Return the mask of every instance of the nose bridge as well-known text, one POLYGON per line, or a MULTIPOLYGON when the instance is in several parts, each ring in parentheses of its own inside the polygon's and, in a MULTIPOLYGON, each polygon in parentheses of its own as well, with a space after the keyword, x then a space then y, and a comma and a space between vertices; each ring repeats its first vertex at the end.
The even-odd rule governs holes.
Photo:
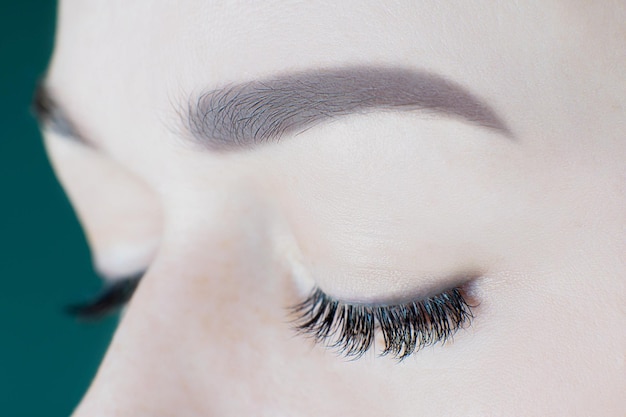
POLYGON ((286 273, 273 258, 273 253, 266 227, 257 220, 235 223, 235 217, 231 217, 231 222, 216 224, 203 230, 199 227, 194 229, 174 228, 165 238, 157 259, 143 279, 120 324, 94 382, 74 415, 78 417, 119 416, 199 415, 208 416, 225 404, 224 395, 233 395, 245 385, 267 385, 263 378, 279 354, 272 351, 280 338, 290 339, 284 307, 289 297, 282 290, 286 273))

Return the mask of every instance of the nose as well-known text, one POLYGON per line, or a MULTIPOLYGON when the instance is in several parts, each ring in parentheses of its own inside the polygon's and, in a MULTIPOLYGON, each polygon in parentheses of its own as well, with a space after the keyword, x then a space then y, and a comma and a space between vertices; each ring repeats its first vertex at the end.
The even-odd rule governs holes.
POLYGON ((375 400, 382 392, 366 362, 347 363, 320 348, 314 348, 305 337, 296 337, 290 322, 289 308, 302 300, 302 294, 292 280, 299 260, 298 244, 276 208, 266 208, 260 199, 234 202, 232 196, 228 204, 186 204, 178 207, 193 207, 186 212, 173 215, 169 210, 159 250, 154 261, 143 278, 124 314, 94 381, 73 416, 78 417, 237 416, 284 416, 354 415, 354 405, 359 404, 374 415, 386 414, 375 400), (217 207, 209 214, 205 207, 217 207), (354 381, 362 381, 356 390, 354 381))
MULTIPOLYGON (((277 407, 276 398, 297 398, 302 395, 292 391, 286 381, 295 381, 302 368, 285 366, 289 357, 295 357, 304 345, 294 340, 285 307, 294 299, 290 289, 288 273, 273 254, 272 237, 264 226, 268 222, 248 217, 246 223, 225 221, 208 229, 182 227, 165 235, 159 254, 140 284, 125 312, 97 375, 83 400, 74 413, 74 417, 211 416, 257 415, 265 407, 277 407)), ((188 224, 199 224, 188 219, 188 224)))

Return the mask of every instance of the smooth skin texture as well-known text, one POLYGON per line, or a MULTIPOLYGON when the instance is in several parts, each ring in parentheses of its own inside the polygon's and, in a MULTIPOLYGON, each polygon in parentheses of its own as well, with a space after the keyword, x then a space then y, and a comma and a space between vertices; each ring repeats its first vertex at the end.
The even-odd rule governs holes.
POLYGON ((98 268, 110 281, 148 269, 124 316, 95 379, 74 417, 157 416, 623 416, 626 409, 626 289, 626 3, 618 1, 528 1, 520 2, 360 1, 254 2, 71 0, 61 2, 56 47, 45 83, 93 149, 46 130, 46 143, 53 164, 83 223, 98 268), (180 110, 191 96, 221 87, 294 72, 358 65, 405 68, 433 73, 459 84, 493 108, 509 128, 512 136, 430 111, 374 112, 342 117, 249 151, 215 152, 193 145, 180 124, 180 110), (335 297, 373 302, 397 298, 470 274, 475 275, 474 295, 480 300, 472 326, 457 333, 453 343, 423 349, 401 363, 369 354, 350 362, 292 332, 286 308, 298 302, 315 283, 335 297))

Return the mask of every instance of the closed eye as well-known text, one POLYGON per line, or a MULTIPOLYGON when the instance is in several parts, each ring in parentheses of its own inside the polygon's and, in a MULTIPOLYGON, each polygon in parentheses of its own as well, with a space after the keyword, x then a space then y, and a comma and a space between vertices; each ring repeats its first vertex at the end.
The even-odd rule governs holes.
POLYGON ((449 341, 457 331, 471 324, 473 317, 472 306, 467 302, 462 289, 458 287, 447 290, 437 295, 420 300, 402 304, 381 306, 360 304, 351 304, 335 300, 318 288, 311 293, 306 300, 291 309, 295 316, 294 327, 298 333, 310 336, 314 341, 337 351, 348 358, 358 359, 374 346, 376 332, 380 331, 384 341, 381 356, 389 355, 401 360, 425 347, 439 343, 443 344, 449 341))

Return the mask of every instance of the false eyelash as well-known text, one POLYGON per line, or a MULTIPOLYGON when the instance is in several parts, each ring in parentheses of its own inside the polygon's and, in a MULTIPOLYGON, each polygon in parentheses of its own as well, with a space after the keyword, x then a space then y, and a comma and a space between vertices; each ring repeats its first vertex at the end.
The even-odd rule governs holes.
POLYGON ((384 356, 389 355, 397 359, 402 360, 423 348, 438 343, 445 344, 460 329, 470 324, 473 317, 471 308, 457 287, 435 296, 405 304, 384 306, 372 306, 360 304, 349 304, 334 300, 319 289, 315 289, 305 301, 292 308, 292 312, 298 316, 294 323, 297 332, 311 336, 315 342, 323 344, 350 358, 358 359, 373 346, 377 329, 382 333, 385 345, 380 355, 384 356))
POLYGON ((136 289, 143 274, 139 274, 128 278, 117 280, 115 282, 108 284, 90 301, 68 305, 64 310, 69 314, 82 320, 96 321, 119 310, 127 304, 136 289))

